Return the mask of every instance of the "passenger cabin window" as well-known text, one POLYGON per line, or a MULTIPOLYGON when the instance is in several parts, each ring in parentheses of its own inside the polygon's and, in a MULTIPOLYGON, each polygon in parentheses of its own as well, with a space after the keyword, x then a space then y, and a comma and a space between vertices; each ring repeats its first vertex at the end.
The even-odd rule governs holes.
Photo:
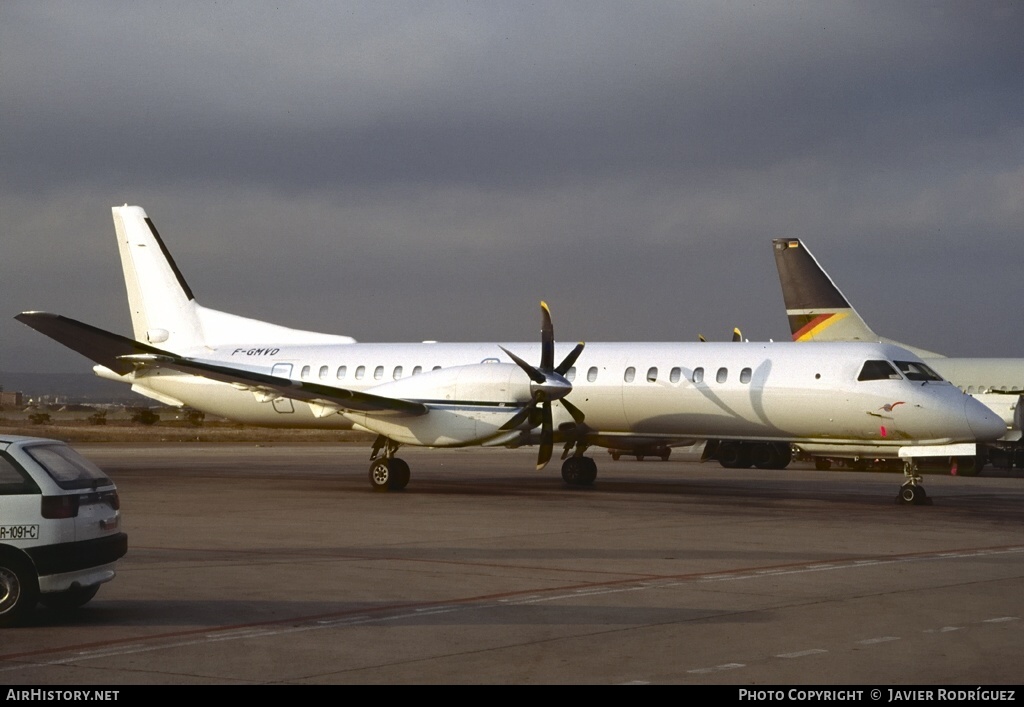
POLYGON ((716 381, 719 383, 724 383, 727 381, 728 373, 727 368, 723 367, 718 369, 716 376, 716 381))
POLYGON ((742 369, 740 375, 740 382, 744 384, 750 383, 752 375, 752 369, 748 367, 742 369))
POLYGON ((597 367, 589 367, 587 374, 587 382, 593 382, 597 381, 598 371, 597 367))
POLYGON ((635 378, 635 367, 629 367, 625 370, 624 377, 624 381, 628 383, 633 382, 635 378))
POLYGON ((932 369, 925 364, 920 362, 908 361, 895 361, 896 365, 908 380, 915 381, 942 381, 943 379, 932 369))
POLYGON ((376 366, 374 372, 374 380, 378 380, 382 379, 384 370, 384 366, 376 366))
POLYGON ((679 383, 681 376, 681 369, 678 367, 673 367, 670 372, 670 383, 679 383))
POLYGON ((396 380, 402 378, 403 372, 403 366, 395 366, 393 374, 393 378, 396 380))
POLYGON ((422 366, 417 365, 413 368, 412 373, 413 376, 420 374, 422 371, 422 366))
POLYGON ((322 365, 319 370, 319 379, 327 379, 329 374, 329 366, 325 365, 322 365))
POLYGON ((365 366, 360 365, 362 366, 358 366, 355 372, 355 378, 358 380, 362 380, 365 374, 365 366))
POLYGON ((692 381, 694 383, 702 383, 704 376, 704 371, 703 367, 699 367, 693 370, 692 381))
POLYGON ((347 366, 338 366, 336 377, 340 380, 345 378, 347 371, 347 366))
POLYGON ((434 371, 441 370, 442 367, 440 365, 436 365, 430 370, 434 371))
POLYGON ((311 369, 310 365, 306 365, 302 367, 300 375, 301 378, 305 379, 310 377, 311 369))
POLYGON ((884 380, 899 380, 902 378, 890 362, 883 360, 870 360, 865 362, 857 379, 859 381, 884 380))
POLYGON ((574 381, 576 374, 576 369, 574 365, 566 372, 565 376, 566 380, 570 381, 570 382, 574 381))
POLYGON ((656 366, 649 368, 647 373, 646 378, 648 382, 656 382, 658 374, 658 370, 656 366))

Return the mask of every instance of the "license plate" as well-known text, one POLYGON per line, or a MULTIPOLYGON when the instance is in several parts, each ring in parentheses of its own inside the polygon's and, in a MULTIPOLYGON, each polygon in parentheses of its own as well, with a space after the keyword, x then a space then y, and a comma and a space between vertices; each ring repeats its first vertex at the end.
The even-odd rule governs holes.
POLYGON ((23 540, 21 539, 31 540, 38 539, 39 535, 39 525, 8 525, 6 526, 0 526, 0 540, 23 540))

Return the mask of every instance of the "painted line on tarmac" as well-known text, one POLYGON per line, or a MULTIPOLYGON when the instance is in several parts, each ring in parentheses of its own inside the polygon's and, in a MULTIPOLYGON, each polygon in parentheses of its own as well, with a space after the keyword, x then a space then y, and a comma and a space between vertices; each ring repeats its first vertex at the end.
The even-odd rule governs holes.
MULTIPOLYGON (((881 565, 966 558, 991 555, 1024 553, 1024 546, 1005 547, 915 554, 886 558, 866 559, 786 565, 781 567, 747 568, 735 571, 667 577, 660 581, 630 579, 589 585, 556 588, 543 592, 531 589, 527 592, 480 596, 435 603, 384 606, 367 615, 365 607, 359 615, 324 615, 288 618, 266 623, 226 626, 221 630, 204 629, 151 636, 149 645, 139 645, 139 636, 132 637, 130 644, 122 645, 122 641, 99 642, 76 647, 66 646, 15 654, 0 655, 0 661, 27 661, 0 667, 0 674, 38 667, 70 664, 98 658, 142 653, 228 641, 261 638, 349 626, 420 619, 426 616, 515 606, 676 587, 704 583, 761 579, 768 577, 857 569, 881 565), (71 656, 35 662, 32 657, 65 653, 75 651, 71 656), (184 640, 167 640, 186 636, 198 636, 184 640)), ((741 664, 730 663, 725 666, 698 669, 688 672, 704 672, 745 667, 741 664)), ((983 623, 1001 623, 1019 620, 1017 616, 987 618, 983 623)), ((899 637, 879 637, 859 642, 865 644, 893 641, 899 637)))

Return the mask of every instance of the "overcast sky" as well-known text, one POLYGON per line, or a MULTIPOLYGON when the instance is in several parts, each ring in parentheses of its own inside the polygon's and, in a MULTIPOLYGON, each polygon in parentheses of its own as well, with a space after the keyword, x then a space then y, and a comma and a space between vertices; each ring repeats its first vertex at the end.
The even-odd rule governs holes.
POLYGON ((770 245, 774 237, 802 237, 866 320, 882 335, 950 355, 1024 357, 1020 325, 1024 273, 1024 2, 510 2, 56 2, 3 0, 0 14, 0 371, 89 371, 91 364, 10 318, 22 310, 49 310, 129 335, 131 330, 109 207, 128 202, 147 209, 202 305, 294 327, 346 334, 363 341, 537 340, 541 298, 550 303, 559 340, 726 340, 735 325, 751 340, 790 337, 770 245))

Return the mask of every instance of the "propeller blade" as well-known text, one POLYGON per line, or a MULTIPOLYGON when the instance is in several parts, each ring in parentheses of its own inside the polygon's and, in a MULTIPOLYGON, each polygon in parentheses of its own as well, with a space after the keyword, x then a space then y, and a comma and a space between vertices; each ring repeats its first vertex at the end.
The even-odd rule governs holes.
POLYGON ((543 373, 519 357, 503 347, 499 346, 515 363, 521 367, 534 382, 542 384, 547 380, 543 373))
POLYGON ((742 334, 739 328, 734 328, 732 336, 732 342, 742 342, 742 334))
POLYGON ((575 406, 563 398, 560 402, 564 408, 568 411, 577 425, 582 425, 585 418, 584 413, 575 406))
POLYGON ((543 469, 551 459, 553 448, 553 435, 551 405, 550 401, 543 403, 543 417, 540 446, 538 454, 537 466, 537 470, 543 469))
POLYGON ((553 370, 554 341, 553 326, 551 318, 550 311, 546 302, 541 301, 542 313, 542 318, 541 341, 542 345, 540 371, 549 371, 553 370))
POLYGON ((534 394, 529 402, 522 408, 508 421, 499 428, 502 430, 511 430, 526 422, 531 415, 539 398, 538 394, 534 394))
POLYGON ((567 371, 574 365, 579 356, 582 352, 585 346, 584 342, 579 342, 577 345, 554 370, 560 375, 564 376, 567 371))

